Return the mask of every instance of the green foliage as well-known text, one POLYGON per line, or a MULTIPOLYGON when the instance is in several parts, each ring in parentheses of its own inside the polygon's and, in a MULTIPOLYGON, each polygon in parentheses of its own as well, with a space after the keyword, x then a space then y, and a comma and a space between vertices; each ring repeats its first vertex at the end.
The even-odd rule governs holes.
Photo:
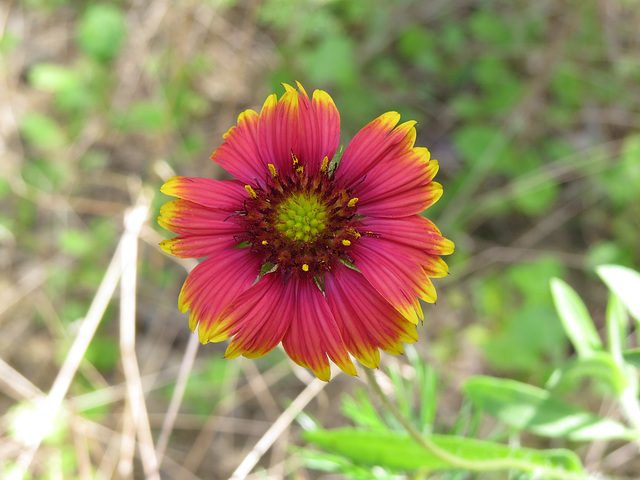
MULTIPOLYGON (((210 415, 224 395, 229 393, 221 389, 228 377, 235 374, 236 365, 223 358, 212 356, 201 371, 194 371, 189 377, 184 395, 186 403, 194 413, 203 416, 210 415)), ((168 399, 173 391, 173 385, 172 388, 165 389, 165 393, 168 399)))
POLYGON ((121 10, 112 4, 90 4, 79 20, 77 27, 77 38, 78 46, 88 55, 98 61, 105 62, 112 60, 118 55, 125 39, 126 29, 124 15, 121 10))
POLYGON ((616 294, 632 316, 640 323, 640 297, 637 292, 640 292, 640 274, 637 272, 628 268, 614 265, 604 265, 597 268, 597 272, 602 279, 615 295, 616 294))
POLYGON ((551 257, 541 257, 535 262, 515 265, 505 270, 502 274, 494 276, 486 276, 474 282, 477 311, 487 319, 485 324, 477 326, 476 340, 484 349, 488 359, 495 367, 509 371, 528 372, 535 375, 545 374, 541 368, 550 360, 555 363, 560 359, 564 351, 566 341, 562 334, 562 327, 554 318, 551 296, 547 287, 549 280, 555 276, 563 274, 564 269, 558 261, 551 257))
MULTIPOLYGON (((438 470, 449 470, 457 468, 433 455, 404 433, 392 432, 363 431, 354 429, 345 428, 341 429, 309 431, 304 434, 305 439, 335 454, 339 454, 358 464, 383 467, 401 471, 411 471, 420 470, 427 472, 438 470)), ((446 435, 432 435, 428 438, 440 448, 465 460, 497 461, 502 460, 520 461, 529 466, 531 470, 542 469, 558 469, 568 472, 580 473, 584 471, 576 454, 567 450, 556 450, 544 451, 510 446, 462 437, 446 435)))
POLYGON ((48 151, 59 149, 67 144, 67 139, 64 131, 55 120, 45 114, 34 112, 29 112, 22 117, 19 125, 21 134, 23 135, 28 143, 41 150, 48 151))
POLYGON ((602 418, 562 401, 543 389, 512 380, 499 379, 491 377, 473 377, 465 382, 464 389, 466 395, 477 407, 513 428, 517 430, 526 430, 541 436, 565 438, 576 441, 590 441, 600 439, 634 439, 638 435, 621 424, 612 420, 602 418))
POLYGON ((576 292, 568 285, 560 279, 555 278, 551 280, 551 287, 553 294, 555 304, 564 328, 577 351, 580 357, 588 357, 602 349, 602 343, 594 326, 591 318, 584 304, 576 292))

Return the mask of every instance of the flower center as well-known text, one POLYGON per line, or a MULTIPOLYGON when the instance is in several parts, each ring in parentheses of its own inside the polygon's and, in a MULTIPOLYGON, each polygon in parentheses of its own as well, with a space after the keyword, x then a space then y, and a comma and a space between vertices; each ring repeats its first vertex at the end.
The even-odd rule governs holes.
MULTIPOLYGON (((299 166, 289 175, 279 175, 274 166, 269 164, 270 177, 256 186, 245 185, 249 196, 239 217, 247 233, 236 240, 250 244, 252 251, 263 254, 264 265, 279 267, 286 281, 292 271, 305 272, 321 278, 322 272, 330 271, 337 262, 354 264, 349 252, 350 247, 361 235, 358 230, 360 226, 356 209, 357 198, 351 197, 351 191, 337 187, 327 166, 329 160, 325 159, 319 172, 310 176, 299 166)), ((293 157, 294 168, 297 164, 297 159, 293 157)))
POLYGON ((327 218, 327 212, 325 206, 320 202, 316 196, 312 195, 308 197, 304 195, 296 194, 281 203, 276 209, 279 222, 276 225, 276 229, 286 237, 295 242, 300 243, 306 243, 315 241, 320 233, 326 228, 324 223, 327 218))

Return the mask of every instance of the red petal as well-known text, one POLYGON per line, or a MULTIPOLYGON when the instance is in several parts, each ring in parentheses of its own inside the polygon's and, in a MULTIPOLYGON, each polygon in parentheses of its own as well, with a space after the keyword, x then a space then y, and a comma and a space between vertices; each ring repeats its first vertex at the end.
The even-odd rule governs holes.
POLYGON ((351 254, 355 261, 355 265, 382 296, 386 299, 407 318, 414 323, 423 318, 418 298, 434 303, 436 299, 436 293, 431 282, 425 273, 421 265, 421 259, 409 250, 397 244, 380 238, 364 237, 353 243, 351 249, 351 254))
POLYGON ((419 215, 412 215, 407 217, 397 218, 388 218, 366 217, 361 220, 364 230, 372 232, 381 235, 381 238, 412 248, 422 252, 434 255, 447 255, 452 253, 454 249, 454 245, 452 241, 442 237, 438 228, 429 220, 419 215))
POLYGON ((221 181, 205 178, 182 177, 179 176, 168 179, 161 188, 161 192, 211 208, 216 208, 230 212, 240 211, 243 207, 243 203, 248 196, 243 183, 238 181, 232 180, 221 181))
POLYGON ((394 128, 401 117, 397 112, 387 112, 376 119, 363 128, 353 139, 346 148, 337 171, 340 181, 342 181, 345 188, 352 188, 362 181, 363 177, 382 160, 389 156, 396 156, 412 148, 414 144, 416 135, 414 126, 416 122, 406 122, 394 128))
POLYGON ((343 339, 350 353, 364 365, 370 368, 377 368, 379 364, 379 348, 393 354, 403 353, 403 343, 414 343, 418 338, 415 326, 403 316, 386 300, 378 292, 360 273, 346 267, 333 269, 333 276, 329 275, 325 276, 325 287, 326 299, 338 325, 343 339))
POLYGON ((279 344, 288 328, 294 314, 296 302, 295 291, 288 282, 285 286, 281 275, 277 272, 266 275, 241 295, 225 309, 216 325, 207 334, 207 340, 217 342, 234 336, 225 353, 225 358, 234 358, 241 355, 251 358, 262 356, 269 352, 279 344))
POLYGON ((191 235, 181 236, 165 240, 160 243, 161 249, 166 253, 181 258, 201 258, 216 254, 221 251, 233 248, 237 243, 232 235, 191 235))
POLYGON ((303 367, 311 368, 316 376, 322 380, 328 381, 331 375, 329 360, 327 356, 343 370, 350 375, 356 375, 355 367, 351 361, 337 325, 330 309, 322 293, 311 276, 292 277, 286 285, 296 289, 297 306, 289 328, 283 340, 283 347, 292 360, 303 367))
POLYGON ((257 140, 264 164, 273 164, 279 174, 290 174, 292 170, 292 161, 291 152, 298 152, 299 136, 299 95, 294 89, 287 89, 279 101, 275 94, 268 97, 263 106, 258 123, 257 140))
POLYGON ((189 321, 190 327, 193 331, 198 325, 198 333, 202 344, 208 341, 207 335, 217 320, 221 312, 240 294, 251 287, 259 273, 261 265, 260 259, 248 249, 241 249, 233 248, 221 252, 217 255, 208 258, 195 267, 186 279, 179 297, 179 307, 182 312, 191 311, 189 321))
POLYGON ((385 156, 378 164, 369 171, 364 179, 355 187, 353 196, 358 197, 358 212, 364 215, 396 217, 400 217, 420 213, 434 203, 440 197, 442 189, 440 185, 431 181, 438 169, 437 160, 429 161, 429 151, 424 148, 412 148, 398 154, 391 152, 385 156), (435 198, 433 192, 439 189, 439 194, 435 198))
POLYGON ((238 125, 233 127, 223 136, 224 142, 212 155, 211 159, 219 164, 229 173, 244 183, 250 183, 256 179, 263 179, 267 171, 267 161, 262 157, 259 144, 257 140, 259 115, 254 110, 247 110, 238 117, 238 125))
MULTIPOLYGON (((295 151, 307 170, 309 176, 317 173, 325 157, 332 158, 338 148, 340 133, 340 119, 338 111, 331 97, 324 91, 316 90, 313 95, 313 100, 309 99, 302 85, 297 84, 300 93, 299 102, 300 129, 299 136, 299 149, 295 151)), ((287 89, 293 90, 291 86, 285 85, 287 89)))
POLYGON ((164 228, 180 235, 209 235, 213 236, 220 235, 227 235, 232 238, 235 235, 240 235, 244 233, 243 227, 237 223, 236 217, 230 216, 230 213, 222 210, 209 208, 187 200, 178 199, 167 203, 160 210, 161 215, 158 219, 158 224, 164 228))

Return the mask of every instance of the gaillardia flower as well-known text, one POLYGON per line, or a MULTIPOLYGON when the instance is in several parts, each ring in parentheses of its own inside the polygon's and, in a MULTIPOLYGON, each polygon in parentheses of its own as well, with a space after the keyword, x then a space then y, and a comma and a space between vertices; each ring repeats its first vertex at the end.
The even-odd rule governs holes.
POLYGON ((281 343, 291 359, 325 381, 330 378, 330 359, 348 374, 357 375, 350 354, 366 367, 376 368, 380 363, 379 349, 396 355, 403 352, 403 344, 417 341, 416 323, 424 318, 419 301, 436 302, 436 293, 430 278, 445 276, 449 270, 440 256, 452 253, 454 246, 421 212, 439 199, 443 187, 432 180, 439 167, 426 148, 415 147, 415 122, 398 123, 401 115, 393 111, 383 114, 358 132, 339 159, 340 118, 337 108, 328 93, 316 89, 311 100, 299 83, 297 90, 288 85, 279 101, 275 94, 268 97, 259 114, 251 109, 242 113, 211 158, 237 180, 176 177, 169 179, 160 191, 179 198, 163 206, 158 224, 179 235, 160 244, 165 252, 180 257, 207 257, 188 276, 178 299, 181 312, 190 310, 189 327, 197 330, 201 343, 216 342, 232 338, 224 357, 261 357, 281 343))

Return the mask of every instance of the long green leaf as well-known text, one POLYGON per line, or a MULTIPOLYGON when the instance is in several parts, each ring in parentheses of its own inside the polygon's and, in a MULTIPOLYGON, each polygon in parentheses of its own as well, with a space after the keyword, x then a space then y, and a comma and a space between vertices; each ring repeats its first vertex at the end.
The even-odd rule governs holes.
POLYGON ((591 413, 569 404, 553 396, 546 390, 516 381, 482 376, 477 376, 468 380, 464 386, 465 393, 476 406, 508 425, 518 430, 526 430, 542 436, 551 437, 559 437, 577 441, 584 441, 614 439, 636 439, 637 434, 616 421, 599 417, 591 413))
POLYGON ((608 385, 614 394, 620 394, 628 385, 627 379, 622 372, 619 365, 610 353, 604 351, 598 352, 587 358, 576 358, 555 371, 545 386, 548 389, 556 391, 566 391, 574 389, 577 383, 586 378, 598 379, 608 385))
POLYGON ((640 368, 640 349, 635 348, 637 349, 632 349, 624 351, 623 353, 623 357, 626 362, 638 368, 640 368))
MULTIPOLYGON (((340 454, 359 464, 374 465, 409 471, 420 469, 434 470, 451 469, 460 469, 436 457, 418 444, 406 434, 396 432, 366 431, 349 428, 327 430, 319 430, 303 433, 306 440, 317 445, 330 452, 340 454)), ((462 437, 445 435, 432 435, 428 438, 440 448, 463 459, 476 461, 509 460, 524 462, 530 465, 530 470, 545 469, 561 469, 567 472, 582 473, 583 469, 577 455, 568 450, 558 449, 544 451, 526 448, 516 447, 485 441, 462 437)))
POLYGON ((628 322, 628 315, 623 303, 617 295, 612 293, 610 296, 606 312, 607 334, 609 351, 613 359, 620 368, 623 368, 624 361, 622 352, 623 352, 625 345, 628 322))
POLYGON ((563 281, 554 277, 551 281, 551 289, 555 305, 565 330, 580 357, 586 357, 597 351, 603 350, 602 342, 596 330, 586 307, 576 292, 567 284, 563 281))
POLYGON ((620 299, 635 319, 640 323, 640 273, 625 267, 614 265, 604 265, 598 267, 596 270, 598 274, 605 283, 620 299))

